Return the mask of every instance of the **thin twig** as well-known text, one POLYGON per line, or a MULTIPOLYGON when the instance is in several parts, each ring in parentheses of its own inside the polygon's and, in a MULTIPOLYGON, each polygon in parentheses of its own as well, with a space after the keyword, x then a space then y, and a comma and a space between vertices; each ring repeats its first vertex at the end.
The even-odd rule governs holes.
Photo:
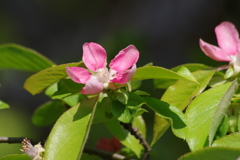
MULTIPOLYGON (((133 160, 135 159, 130 159, 124 156, 117 153, 114 153, 101 150, 91 148, 87 148, 85 147, 83 151, 83 152, 91 155, 95 155, 100 157, 106 160, 133 160)), ((17 143, 21 143, 25 137, 0 137, 0 143, 10 143, 8 144, 17 143)), ((28 139, 33 143, 31 144, 36 144, 40 141, 32 140, 34 139, 28 139)))
POLYGON ((125 129, 129 131, 133 136, 135 136, 136 139, 139 139, 141 145, 144 147, 145 151, 143 158, 143 160, 149 160, 150 154, 151 149, 148 143, 138 131, 138 128, 134 127, 133 127, 131 123, 126 123, 120 122, 120 123, 124 128, 125 129))
MULTIPOLYGON (((0 137, 0 143, 7 143, 11 144, 16 143, 20 143, 24 140, 22 139, 25 139, 25 137, 0 137)), ((39 141, 32 139, 28 139, 33 143, 31 144, 35 144, 40 143, 38 142, 45 143, 43 141, 39 141)))
POLYGON ((130 159, 124 156, 117 153, 114 153, 102 150, 95 149, 91 148, 87 148, 85 147, 83 151, 83 152, 91 155, 93 155, 91 154, 96 155, 106 160, 106 159, 109 160, 133 160, 135 159, 130 159))

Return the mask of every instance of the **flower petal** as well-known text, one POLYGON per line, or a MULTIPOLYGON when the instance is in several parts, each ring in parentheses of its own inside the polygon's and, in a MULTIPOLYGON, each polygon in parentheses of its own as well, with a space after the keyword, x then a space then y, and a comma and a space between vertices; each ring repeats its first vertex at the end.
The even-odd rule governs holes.
POLYGON ((77 67, 66 67, 66 71, 68 75, 74 82, 79 83, 85 84, 90 78, 92 74, 87 70, 85 68, 77 67))
POLYGON ((240 51, 239 48, 240 43, 239 39, 239 35, 237 30, 233 24, 229 22, 222 22, 222 23, 218 25, 215 29, 215 31, 217 38, 218 44, 222 50, 223 50, 229 54, 230 55, 235 55, 240 51))
POLYGON ((105 49, 100 45, 96 43, 90 42, 92 43, 87 43, 83 44, 83 58, 82 58, 84 62, 88 69, 92 70, 90 71, 95 71, 101 68, 105 68, 106 66, 106 58, 107 58, 105 49))
POLYGON ((117 73, 114 78, 115 79, 110 80, 110 81, 115 83, 124 84, 131 80, 134 75, 136 72, 136 65, 134 64, 132 68, 126 71, 127 72, 117 73))
POLYGON ((93 78, 90 79, 90 80, 85 83, 85 87, 81 89, 83 90, 81 92, 84 94, 95 94, 100 93, 103 89, 103 84, 98 81, 97 79, 93 78))
POLYGON ((217 47, 213 45, 209 44, 205 42, 201 39, 200 39, 199 43, 202 50, 207 56, 217 61, 231 61, 231 59, 229 57, 228 53, 217 47))
POLYGON ((135 64, 138 60, 139 56, 139 52, 136 48, 135 46, 131 45, 129 45, 129 46, 119 52, 118 55, 116 55, 114 59, 110 62, 110 65, 109 65, 112 70, 114 70, 118 72, 122 72, 128 69, 135 64))

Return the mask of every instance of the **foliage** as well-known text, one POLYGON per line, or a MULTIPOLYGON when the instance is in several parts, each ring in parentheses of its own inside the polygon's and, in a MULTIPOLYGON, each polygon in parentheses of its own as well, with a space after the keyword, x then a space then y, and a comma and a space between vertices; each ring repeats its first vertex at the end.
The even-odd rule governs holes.
MULTIPOLYGON (((159 66, 147 65, 137 68, 132 80, 126 83, 114 83, 109 76, 109 88, 100 89, 101 93, 93 95, 87 94, 80 92, 85 86, 92 86, 86 83, 90 80, 80 84, 75 82, 81 82, 81 77, 74 82, 72 79, 76 78, 78 73, 76 68, 82 68, 86 69, 84 62, 70 63, 57 65, 40 54, 30 49, 14 44, 0 45, 0 68, 36 72, 27 79, 24 84, 24 88, 29 92, 34 95, 44 92, 51 100, 39 106, 35 111, 32 118, 33 125, 42 126, 54 125, 53 126, 44 146, 46 151, 43 156, 45 160, 64 160, 68 159, 72 160, 84 158, 83 154, 87 140, 93 124, 100 123, 104 124, 111 134, 119 140, 125 148, 119 153, 132 158, 139 158, 151 150, 148 144, 145 140, 147 136, 147 128, 142 114, 148 114, 149 109, 154 112, 151 147, 158 141, 166 131, 170 127, 174 135, 179 138, 185 140, 189 147, 191 152, 180 157, 179 160, 214 159, 223 159, 235 160, 240 156, 239 133, 240 129, 239 76, 238 72, 234 72, 234 68, 231 62, 227 71, 220 67, 215 68, 201 64, 184 64, 171 69, 167 69, 159 66), (139 90, 143 81, 147 79, 152 79, 155 88, 166 89, 160 99, 153 98, 149 93, 139 90), (133 127, 128 130, 123 124, 129 124, 133 127), (66 72, 66 67, 71 67, 72 72, 66 72)), ((6 160, 16 159, 23 160, 30 158, 25 155, 11 155, 1 158, 1 160, 6 160)), ((124 77, 125 72, 135 72, 134 68, 123 72, 118 72, 115 78, 124 77)), ((0 109, 9 108, 7 103, 0 101, 0 109)), ((99 73, 95 71, 98 76, 94 75, 96 78, 104 72, 99 73)), ((125 76, 129 79, 128 75, 125 76)))

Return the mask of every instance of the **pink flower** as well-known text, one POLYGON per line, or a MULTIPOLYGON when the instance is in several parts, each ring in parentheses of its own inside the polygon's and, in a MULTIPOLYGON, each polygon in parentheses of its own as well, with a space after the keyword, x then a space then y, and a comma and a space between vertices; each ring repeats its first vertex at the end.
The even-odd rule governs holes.
POLYGON ((239 55, 240 49, 240 44, 239 35, 237 30, 233 24, 229 22, 223 22, 220 24, 215 28, 215 32, 217 39, 219 47, 209 44, 200 39, 200 46, 203 52, 208 56, 213 59, 217 61, 227 61, 233 64, 234 69, 237 74, 240 70, 240 53, 239 55))
POLYGON ((117 138, 113 137, 112 139, 106 138, 102 138, 97 142, 96 147, 98 149, 107 151, 112 152, 119 152, 121 149, 121 144, 119 140, 117 138))
POLYGON ((131 80, 136 71, 136 63, 139 57, 139 51, 132 45, 130 45, 124 49, 120 51, 110 63, 110 71, 106 67, 107 61, 106 63, 107 58, 105 49, 100 45, 96 43, 90 42, 92 43, 87 43, 83 44, 83 61, 87 68, 93 72, 89 72, 87 69, 79 67, 66 67, 67 74, 74 82, 79 83, 85 84, 85 87, 80 91, 84 94, 95 94, 99 93, 104 89, 109 89, 107 88, 116 89, 113 83, 124 84, 131 80))

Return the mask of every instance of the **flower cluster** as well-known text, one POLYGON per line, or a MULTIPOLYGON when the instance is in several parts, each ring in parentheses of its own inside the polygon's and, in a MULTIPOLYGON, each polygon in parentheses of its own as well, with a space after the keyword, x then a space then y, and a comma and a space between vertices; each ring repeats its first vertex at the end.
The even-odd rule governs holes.
POLYGON ((116 89, 115 83, 124 84, 131 80, 136 71, 136 63, 139 57, 139 52, 134 45, 130 45, 120 51, 110 63, 110 71, 106 67, 107 61, 107 57, 106 52, 104 48, 98 44, 92 42, 90 43, 85 43, 83 46, 83 61, 86 66, 91 72, 84 68, 78 67, 66 67, 67 74, 74 82, 79 83, 85 84, 85 87, 80 91, 84 94, 96 94, 102 92, 103 89, 116 89))

